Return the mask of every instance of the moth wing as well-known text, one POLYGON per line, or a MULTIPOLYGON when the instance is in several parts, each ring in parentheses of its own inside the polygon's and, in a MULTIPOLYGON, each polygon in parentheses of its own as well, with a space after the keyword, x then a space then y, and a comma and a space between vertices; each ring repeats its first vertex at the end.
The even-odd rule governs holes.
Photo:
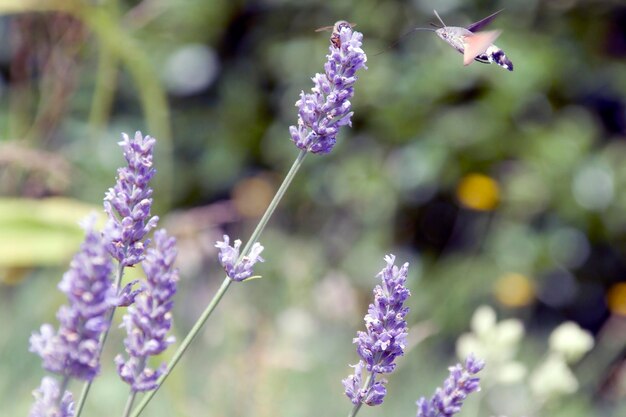
POLYGON ((495 30, 493 31, 488 31, 475 33, 464 37, 464 59, 463 61, 464 65, 468 65, 472 63, 475 57, 485 52, 490 45, 497 39, 501 32, 500 30, 495 30))
POLYGON ((476 32, 490 23, 503 9, 500 10, 488 16, 477 22, 473 23, 468 26, 467 27, 468 30, 472 32, 476 32))

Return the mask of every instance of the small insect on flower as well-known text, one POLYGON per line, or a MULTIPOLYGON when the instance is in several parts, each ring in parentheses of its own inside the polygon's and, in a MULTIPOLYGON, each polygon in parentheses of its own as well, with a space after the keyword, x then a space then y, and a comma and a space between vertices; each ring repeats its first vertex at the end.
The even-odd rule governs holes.
POLYGON ((434 13, 443 26, 436 29, 424 28, 416 28, 415 31, 420 30, 426 30, 435 32, 441 39, 445 41, 459 52, 464 55, 463 64, 467 65, 471 64, 474 60, 486 64, 494 63, 510 71, 513 71, 513 64, 506 56, 502 50, 492 43, 500 35, 501 31, 497 30, 480 32, 478 30, 489 24, 501 11, 501 10, 494 13, 477 22, 473 23, 466 27, 460 27, 446 26, 435 9, 434 13))
POLYGON ((317 32, 333 30, 330 39, 331 44, 337 49, 341 48, 341 42, 340 35, 341 29, 346 28, 352 28, 357 25, 343 20, 341 20, 336 22, 333 26, 329 26, 321 27, 315 30, 317 32))

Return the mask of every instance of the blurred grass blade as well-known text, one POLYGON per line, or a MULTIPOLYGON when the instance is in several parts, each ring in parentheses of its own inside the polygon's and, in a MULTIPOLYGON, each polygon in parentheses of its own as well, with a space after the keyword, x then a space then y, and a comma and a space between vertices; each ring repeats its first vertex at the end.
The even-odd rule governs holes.
POLYGON ((160 171, 159 186, 155 188, 159 194, 159 200, 161 204, 169 198, 171 186, 172 171, 171 150, 171 130, 168 105, 165 92, 161 86, 157 75, 147 55, 142 48, 136 41, 111 15, 109 10, 76 0, 2 0, 0 4, 0 15, 36 12, 66 12, 81 20, 97 37, 103 47, 121 62, 128 70, 132 77, 140 96, 141 104, 145 115, 147 127, 147 133, 159 140, 158 154, 160 171))
POLYGON ((12 198, 0 198, 0 261, 0 268, 50 266, 66 264, 76 250, 85 236, 78 222, 93 212, 101 213, 98 223, 103 225, 105 216, 100 206, 90 205, 74 200, 63 198, 51 198, 39 200, 12 198))

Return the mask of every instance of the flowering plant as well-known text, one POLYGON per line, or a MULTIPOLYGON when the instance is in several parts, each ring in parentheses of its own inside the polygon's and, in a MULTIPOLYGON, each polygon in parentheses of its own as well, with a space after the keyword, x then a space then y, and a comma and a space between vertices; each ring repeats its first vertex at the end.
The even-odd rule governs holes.
POLYGON ((92 382, 100 370, 100 357, 116 307, 128 307, 121 324, 127 333, 124 343, 126 355, 118 354, 115 359, 120 378, 130 385, 130 392, 123 416, 138 416, 175 366, 223 296, 231 283, 244 281, 252 276, 254 265, 264 260, 260 255, 264 248, 257 240, 299 168, 307 153, 328 153, 334 145, 340 126, 349 125, 352 114, 349 99, 353 96, 357 70, 363 68, 367 57, 360 47, 362 36, 348 25, 332 38, 324 74, 314 76, 315 87, 311 94, 302 94, 297 104, 299 111, 298 128, 291 127, 292 141, 302 150, 245 247, 240 250, 242 242, 237 239, 231 247, 229 235, 215 245, 219 250, 218 258, 226 273, 224 282, 184 340, 169 363, 152 369, 148 359, 163 352, 175 339, 167 334, 172 326, 172 309, 179 275, 174 265, 177 254, 176 241, 163 230, 156 231, 152 242, 147 236, 157 225, 159 218, 151 215, 153 189, 148 185, 156 172, 153 163, 155 139, 137 132, 133 137, 124 134, 120 143, 127 165, 119 169, 116 184, 105 194, 104 207, 108 220, 102 232, 96 232, 92 220, 87 224, 85 240, 59 287, 68 297, 69 304, 58 311, 60 326, 57 332, 51 325, 44 325, 31 338, 31 350, 41 356, 44 368, 61 376, 61 382, 45 376, 40 387, 34 394, 36 401, 31 410, 31 417, 57 416, 68 417, 80 415, 92 382), (146 278, 140 282, 132 281, 122 286, 124 269, 141 263, 146 278), (70 377, 87 381, 75 407, 72 393, 67 388, 70 377), (147 392, 140 404, 133 409, 137 392, 147 392))

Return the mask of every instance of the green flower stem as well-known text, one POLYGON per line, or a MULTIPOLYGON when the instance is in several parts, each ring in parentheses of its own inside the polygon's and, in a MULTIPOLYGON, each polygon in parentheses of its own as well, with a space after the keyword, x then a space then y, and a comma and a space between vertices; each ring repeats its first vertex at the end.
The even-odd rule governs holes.
POLYGON ((123 414, 123 417, 128 417, 132 408, 132 406, 136 397, 137 392, 131 389, 123 414))
MULTIPOLYGON (((162 385, 200 331, 202 327, 208 319, 226 292, 233 281, 230 278, 226 277, 206 308, 186 336, 168 364, 166 369, 157 382, 157 387, 153 390, 146 393, 142 400, 133 411, 130 417, 138 417, 162 385)), ((285 193, 302 164, 307 152, 302 150, 294 162, 292 166, 265 212, 239 256, 238 262, 247 255, 252 246, 256 243, 285 193)))
MULTIPOLYGON (((135 400, 138 392, 131 387, 127 401, 122 416, 124 417, 128 417, 132 409, 135 400)), ((145 370, 147 359, 146 355, 140 359, 140 360, 135 371, 135 379, 145 370)))
MULTIPOLYGON (((364 403, 361 400, 359 403, 355 405, 348 416, 349 417, 355 417, 358 412, 364 403)), ((370 373, 370 374, 366 380, 364 386, 368 388, 369 389, 374 384, 375 380, 375 378, 373 378, 373 373, 370 373)))
POLYGON ((62 401, 65 392, 69 383, 70 377, 66 375, 65 375, 62 380, 60 386, 58 399, 57 397, 56 402, 56 406, 59 407, 62 401))
MULTIPOLYGON (((76 406, 75 417, 79 417, 81 413, 88 394, 92 384, 92 381, 87 381, 83 386, 80 397, 78 401, 76 406)), ((102 334, 100 338, 99 345, 98 358, 100 358, 102 351, 110 330, 112 321, 115 311, 115 307, 112 307, 107 318, 109 325, 106 331, 102 334)), ((124 267, 121 263, 118 266, 114 287, 119 294, 122 279, 123 275, 124 267)))

